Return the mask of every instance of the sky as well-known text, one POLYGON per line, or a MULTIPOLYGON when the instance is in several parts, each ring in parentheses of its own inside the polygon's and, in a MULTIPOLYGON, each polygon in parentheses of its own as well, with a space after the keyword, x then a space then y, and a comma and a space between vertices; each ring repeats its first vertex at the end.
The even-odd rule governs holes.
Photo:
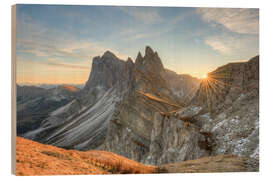
POLYGON ((114 6, 85 6, 43 5, 17 5, 16 25, 17 35, 16 49, 17 59, 17 83, 22 84, 84 84, 88 79, 91 70, 92 58, 96 56, 100 56, 108 49, 121 59, 126 60, 129 56, 135 61, 138 52, 144 53, 145 46, 149 46, 159 54, 165 68, 172 70, 180 74, 188 74, 200 78, 222 65, 232 62, 245 61, 259 54, 259 9, 207 8, 165 7, 136 7, 114 6))

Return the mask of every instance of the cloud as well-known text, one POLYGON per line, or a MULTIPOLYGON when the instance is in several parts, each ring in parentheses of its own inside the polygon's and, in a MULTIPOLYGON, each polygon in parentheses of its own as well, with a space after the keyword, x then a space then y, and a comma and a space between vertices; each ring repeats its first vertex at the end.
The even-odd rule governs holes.
POLYGON ((162 17, 159 14, 157 8, 145 7, 119 7, 120 9, 129 15, 133 17, 138 21, 147 24, 153 24, 158 23, 162 21, 162 17))
POLYGON ((247 54, 251 49, 253 50, 251 51, 258 50, 258 41, 257 37, 252 36, 247 37, 245 36, 241 37, 237 37, 229 35, 224 35, 222 36, 218 36, 208 37, 205 39, 205 43, 211 47, 213 49, 223 54, 228 55, 243 54, 247 54))
POLYGON ((224 54, 230 54, 232 50, 232 48, 231 48, 229 43, 228 42, 228 41, 221 40, 218 38, 210 38, 212 39, 207 39, 206 38, 205 43, 208 45, 212 47, 212 49, 216 50, 224 54))
POLYGON ((128 42, 138 40, 149 38, 159 37, 163 34, 170 32, 174 27, 173 26, 169 26, 161 29, 157 29, 150 31, 146 31, 139 29, 132 31, 123 31, 123 32, 119 34, 119 38, 123 41, 128 42))
POLYGON ((34 55, 37 61, 40 57, 45 58, 60 57, 64 60, 73 61, 83 61, 92 59, 94 56, 101 55, 106 51, 109 50, 115 53, 119 58, 126 59, 128 56, 120 53, 116 50, 101 43, 95 41, 91 39, 79 39, 73 34, 72 34, 58 30, 53 27, 48 27, 45 23, 35 21, 33 18, 26 14, 21 13, 17 23, 18 23, 17 28, 18 35, 17 42, 17 52, 21 54, 30 53, 34 55))
POLYGON ((236 32, 242 34, 258 34, 259 32, 259 10, 257 9, 250 9, 228 8, 198 8, 197 7, 196 12, 201 15, 201 17, 203 20, 212 24, 212 26, 215 26, 215 24, 220 24, 222 25, 229 30, 233 32, 236 32))
POLYGON ((47 63, 43 63, 47 65, 54 66, 64 68, 68 68, 81 70, 84 69, 88 70, 90 69, 90 65, 86 66, 79 65, 69 64, 64 63, 50 62, 45 62, 47 63))
POLYGON ((67 68, 71 69, 86 70, 90 70, 91 68, 91 62, 90 64, 89 60, 82 61, 70 62, 68 63, 61 59, 57 58, 50 58, 45 61, 38 61, 31 59, 24 58, 22 57, 18 57, 17 60, 17 62, 21 64, 23 63, 34 66, 39 65, 55 67, 67 68))

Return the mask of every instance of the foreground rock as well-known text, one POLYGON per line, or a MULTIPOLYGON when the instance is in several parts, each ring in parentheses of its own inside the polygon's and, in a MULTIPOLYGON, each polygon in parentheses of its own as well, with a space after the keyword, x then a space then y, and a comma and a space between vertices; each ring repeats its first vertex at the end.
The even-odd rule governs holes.
POLYGON ((178 163, 162 165, 158 167, 158 172, 169 173, 207 173, 226 172, 258 172, 259 170, 259 163, 257 159, 246 158, 240 157, 233 155, 220 155, 218 156, 214 156, 191 160, 178 163))

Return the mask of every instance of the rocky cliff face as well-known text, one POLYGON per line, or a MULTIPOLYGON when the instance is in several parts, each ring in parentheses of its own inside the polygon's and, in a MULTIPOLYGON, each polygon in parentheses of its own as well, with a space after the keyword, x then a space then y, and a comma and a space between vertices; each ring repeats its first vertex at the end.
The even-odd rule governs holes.
POLYGON ((228 64, 218 68, 214 71, 208 74, 208 78, 200 84, 200 90, 196 92, 196 96, 192 99, 193 103, 202 106, 206 106, 214 113, 218 113, 231 106, 232 102, 236 100, 241 94, 245 94, 251 91, 253 92, 254 96, 258 95, 259 85, 259 56, 256 56, 247 62, 233 63, 228 64))
POLYGON ((259 158, 259 55, 246 62, 240 63, 233 63, 220 67, 216 70, 208 74, 208 78, 201 83, 200 87, 192 101, 192 103, 177 114, 180 118, 186 119, 190 122, 200 127, 200 131, 211 135, 211 155, 224 154, 234 154, 242 156, 247 156, 259 158))
POLYGON ((84 88, 84 92, 88 93, 90 92, 95 88, 97 88, 107 90, 111 88, 117 88, 119 92, 124 91, 133 87, 130 87, 132 84, 134 76, 133 77, 135 66, 131 59, 129 57, 127 61, 124 61, 118 58, 112 53, 110 51, 106 51, 102 57, 95 57, 93 60, 91 73, 87 82, 84 88))
POLYGON ((191 76, 187 74, 178 74, 170 70, 166 69, 166 73, 165 74, 166 79, 169 84, 170 88, 172 91, 175 97, 179 99, 177 100, 181 102, 184 104, 188 104, 190 101, 194 96, 198 89, 201 82, 201 79, 196 78, 191 76))
POLYGON ((178 100, 177 96, 173 92, 171 87, 167 79, 167 74, 157 53, 153 51, 150 47, 146 47, 144 58, 139 52, 135 64, 135 90, 127 97, 120 102, 114 117, 109 125, 108 134, 102 148, 106 150, 115 152, 126 157, 150 164, 158 164, 172 162, 179 160, 186 160, 208 155, 209 154, 208 150, 197 145, 205 139, 194 126, 187 127, 188 125, 176 118, 172 120, 166 117, 166 113, 176 111, 182 108, 182 104, 178 100))
POLYGON ((150 150, 149 154, 145 162, 153 164, 160 164, 185 160, 190 159, 196 159, 204 156, 226 154, 233 154, 241 156, 255 158, 259 159, 259 57, 257 56, 244 63, 233 63, 220 67, 216 70, 208 74, 208 78, 202 81, 198 90, 188 106, 181 109, 163 114, 163 118, 157 113, 152 131, 150 150))

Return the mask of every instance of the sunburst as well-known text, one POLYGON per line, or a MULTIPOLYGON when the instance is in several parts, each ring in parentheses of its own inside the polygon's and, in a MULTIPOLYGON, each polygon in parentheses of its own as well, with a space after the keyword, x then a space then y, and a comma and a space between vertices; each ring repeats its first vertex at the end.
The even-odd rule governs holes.
POLYGON ((207 78, 207 74, 204 74, 202 77, 202 79, 206 79, 207 78))

